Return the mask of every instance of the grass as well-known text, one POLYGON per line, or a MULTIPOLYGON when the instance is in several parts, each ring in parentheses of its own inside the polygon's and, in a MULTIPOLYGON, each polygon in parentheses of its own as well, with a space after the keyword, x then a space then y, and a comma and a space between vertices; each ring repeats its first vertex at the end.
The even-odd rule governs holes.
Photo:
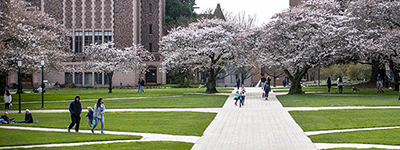
MULTIPOLYGON (((399 92, 392 90, 385 90, 385 93, 376 93, 376 89, 370 88, 361 88, 361 92, 355 93, 351 93, 349 88, 344 88, 345 94, 328 94, 325 87, 325 93, 310 93, 298 95, 278 95, 277 97, 284 107, 320 107, 343 106, 400 106, 400 104, 398 101, 398 96, 399 92)), ((320 91, 324 88, 318 87, 306 87, 303 91, 320 91)), ((336 92, 336 91, 337 90, 330 90, 336 92)))
POLYGON ((363 131, 351 132, 341 133, 337 133, 320 135, 310 136, 310 139, 315 143, 361 143, 391 145, 400 145, 400 140, 397 140, 400 138, 400 134, 396 134, 400 132, 400 129, 386 129, 388 130, 383 130, 363 131))
MULTIPOLYGON (((170 88, 166 89, 145 89, 145 93, 137 93, 137 89, 113 89, 113 93, 108 93, 108 89, 62 89, 57 91, 53 89, 48 90, 44 93, 45 101, 68 100, 73 100, 76 95, 80 95, 82 100, 87 99, 109 98, 133 97, 151 97, 168 96, 183 95, 186 93, 203 93, 207 90, 204 88, 170 88)), ((42 101, 41 93, 22 93, 21 96, 21 102, 37 101, 42 101)), ((13 104, 16 104, 19 100, 19 94, 13 94, 12 96, 13 100, 13 104)), ((223 93, 230 93, 228 90, 232 91, 232 88, 216 88, 223 93)), ((0 96, 1 100, 4 96, 0 96)))
POLYGON ((359 110, 330 110, 308 111, 291 111, 289 112, 296 122, 301 126, 304 131, 318 131, 323 130, 344 129, 361 128, 380 127, 399 126, 400 124, 397 120, 400 120, 400 109, 361 109, 359 110))
MULTIPOLYGON (((104 103, 107 109, 111 109, 134 108, 219 108, 223 106, 228 96, 222 95, 202 95, 194 94, 192 95, 180 95, 173 97, 152 97, 136 99, 126 99, 108 100, 104 100, 104 103)), ((45 102, 45 108, 41 108, 42 104, 40 103, 27 103, 21 104, 22 110, 29 109, 36 110, 45 109, 68 109, 70 102, 45 102)), ((93 106, 98 101, 94 99, 89 101, 81 101, 83 109, 84 109, 88 106, 94 107, 93 106)), ((18 103, 14 103, 10 110, 18 110, 19 108, 18 103)))
MULTIPOLYGON (((143 149, 150 150, 154 150, 158 149, 169 150, 186 150, 190 149, 193 145, 192 143, 176 142, 170 142, 160 141, 158 142, 141 142, 121 143, 102 144, 90 145, 75 146, 61 147, 56 147, 36 148, 31 148, 29 149, 36 150, 83 150, 104 149, 116 149, 143 150, 143 149)), ((25 149, 13 149, 16 150, 27 150, 25 149)))
MULTIPOLYGON (((216 115, 215 113, 184 112, 105 112, 105 123, 104 130, 131 132, 135 132, 156 133, 178 135, 184 135, 201 136, 208 125, 209 125, 216 115)), ((14 126, 45 127, 48 128, 56 128, 65 129, 70 123, 70 113, 32 113, 34 120, 39 120, 39 124, 8 124, 14 126)), ((88 119, 84 116, 87 114, 81 114, 80 130, 90 130, 88 123, 88 119)), ((24 119, 23 114, 10 113, 9 118, 16 118, 17 122, 24 119)), ((100 131, 100 125, 95 129, 100 131)))
POLYGON ((5 129, 0 129, 2 136, 0 136, 0 146, 15 146, 28 145, 49 144, 62 143, 85 142, 101 141, 118 140, 138 140, 142 138, 140 136, 120 135, 108 135, 94 134, 74 133, 54 132, 32 131, 27 130, 5 129), (13 133, 11 134, 4 134, 6 133, 13 133))

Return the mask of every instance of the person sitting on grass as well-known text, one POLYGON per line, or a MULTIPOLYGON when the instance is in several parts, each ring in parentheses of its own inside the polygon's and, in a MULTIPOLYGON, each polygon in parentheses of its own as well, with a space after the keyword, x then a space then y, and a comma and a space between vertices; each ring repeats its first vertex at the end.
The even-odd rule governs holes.
POLYGON ((0 124, 7 124, 15 122, 15 119, 14 118, 10 119, 9 120, 8 113, 9 112, 5 112, 5 115, 2 115, 0 119, 0 124))
POLYGON ((33 123, 33 119, 32 114, 31 114, 29 109, 26 109, 25 114, 25 120, 20 122, 16 122, 19 123, 33 123))

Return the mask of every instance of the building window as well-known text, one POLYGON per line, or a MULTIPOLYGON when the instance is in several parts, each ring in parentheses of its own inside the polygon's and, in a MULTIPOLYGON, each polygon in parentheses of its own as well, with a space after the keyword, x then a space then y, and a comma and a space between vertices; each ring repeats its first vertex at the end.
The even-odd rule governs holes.
POLYGON ((98 72, 94 73, 94 79, 95 85, 102 85, 102 73, 96 73, 98 72))
POLYGON ((92 72, 86 72, 85 75, 85 85, 92 85, 92 72))
POLYGON ((151 53, 153 49, 152 44, 153 43, 149 43, 149 52, 151 53))
POLYGON ((82 53, 82 39, 83 33, 79 31, 78 31, 76 32, 75 33, 75 53, 82 53))
POLYGON ((110 31, 105 31, 104 34, 104 41, 105 43, 113 41, 112 40, 112 32, 110 31))
POLYGON ((152 11, 152 4, 149 4, 149 12, 151 15, 152 11))
POLYGON ((85 45, 83 46, 87 47, 91 45, 93 40, 92 36, 93 36, 92 32, 85 32, 85 45))
POLYGON ((71 73, 65 73, 65 83, 73 83, 73 74, 71 73))
POLYGON ((94 43, 97 44, 101 44, 102 42, 102 32, 100 31, 95 31, 94 34, 94 43))
POLYGON ((149 27, 149 34, 152 34, 152 24, 150 24, 149 27))
POLYGON ((78 85, 82 85, 82 73, 78 72, 80 73, 75 73, 75 84, 78 85))
POLYGON ((107 73, 104 73, 104 85, 108 85, 109 83, 108 79, 109 80, 108 74, 107 76, 107 73))

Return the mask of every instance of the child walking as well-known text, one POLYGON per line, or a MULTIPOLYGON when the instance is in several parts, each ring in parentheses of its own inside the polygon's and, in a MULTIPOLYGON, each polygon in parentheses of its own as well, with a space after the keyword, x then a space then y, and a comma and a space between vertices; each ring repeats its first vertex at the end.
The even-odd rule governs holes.
POLYGON ((88 116, 89 121, 88 122, 90 127, 92 127, 93 119, 94 118, 93 115, 94 113, 92 107, 89 106, 88 108, 87 106, 88 112, 86 115, 87 118, 88 116))
POLYGON ((239 91, 236 91, 236 93, 234 97, 235 103, 234 103, 237 107, 237 103, 238 101, 240 96, 239 91))

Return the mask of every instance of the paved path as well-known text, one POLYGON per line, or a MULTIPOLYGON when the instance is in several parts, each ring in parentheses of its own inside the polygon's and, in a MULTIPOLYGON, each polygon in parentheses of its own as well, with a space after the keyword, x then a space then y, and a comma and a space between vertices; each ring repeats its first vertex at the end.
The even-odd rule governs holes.
POLYGON ((206 130, 203 135, 195 144, 192 148, 194 150, 241 150, 245 149, 258 150, 316 150, 316 147, 280 103, 273 94, 271 94, 268 101, 262 99, 261 96, 262 90, 259 88, 246 88, 247 92, 246 97, 245 106, 241 108, 234 105, 233 94, 229 97, 222 110, 218 113, 216 117, 206 130))

